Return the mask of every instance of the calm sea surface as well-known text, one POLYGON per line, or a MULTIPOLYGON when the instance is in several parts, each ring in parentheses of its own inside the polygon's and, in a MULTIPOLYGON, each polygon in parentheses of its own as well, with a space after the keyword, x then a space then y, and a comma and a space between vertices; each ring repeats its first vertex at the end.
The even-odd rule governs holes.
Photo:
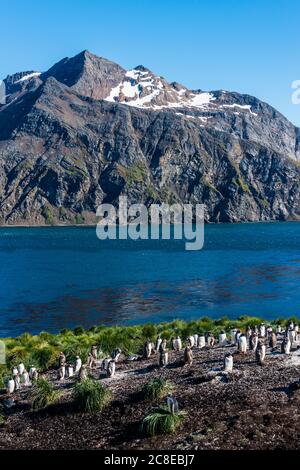
POLYGON ((195 319, 205 315, 216 318, 226 315, 233 318, 243 315, 256 315, 271 319, 280 316, 300 315, 300 223, 272 223, 268 224, 230 224, 206 226, 204 250, 196 252, 185 251, 183 241, 98 241, 94 228, 0 228, 0 336, 16 335, 26 331, 37 332, 44 330, 55 332, 63 328, 81 325, 87 327, 97 324, 131 324, 166 321, 176 318, 195 319))

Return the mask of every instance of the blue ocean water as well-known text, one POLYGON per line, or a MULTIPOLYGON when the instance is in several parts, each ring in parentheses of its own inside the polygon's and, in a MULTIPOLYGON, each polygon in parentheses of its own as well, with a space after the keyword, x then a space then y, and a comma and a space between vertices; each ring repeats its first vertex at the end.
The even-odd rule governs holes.
POLYGON ((0 228, 0 336, 14 336, 26 331, 37 332, 44 330, 56 332, 61 329, 80 325, 88 327, 98 324, 136 324, 146 322, 168 321, 176 318, 195 319, 205 315, 217 318, 226 315, 233 318, 243 315, 258 315, 267 319, 300 315, 300 223, 262 223, 258 224, 226 224, 206 226, 204 249, 200 251, 185 251, 183 241, 152 240, 146 241, 117 240, 105 241, 98 240, 94 228, 0 228))

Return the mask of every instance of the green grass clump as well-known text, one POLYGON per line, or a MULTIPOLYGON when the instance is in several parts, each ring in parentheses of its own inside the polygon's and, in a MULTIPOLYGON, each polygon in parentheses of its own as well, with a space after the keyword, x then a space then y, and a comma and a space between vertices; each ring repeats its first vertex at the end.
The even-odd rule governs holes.
POLYGON ((32 401, 32 410, 38 410, 43 409, 52 404, 58 399, 59 395, 54 389, 52 385, 49 383, 47 379, 41 377, 37 381, 33 386, 32 401))
POLYGON ((146 399, 153 400, 161 399, 165 397, 168 393, 172 392, 174 385, 168 380, 166 380, 158 378, 154 378, 144 385, 144 386, 142 390, 143 397, 146 399))
POLYGON ((110 401, 112 397, 111 392, 103 387, 100 383, 92 379, 88 378, 80 382, 75 385, 73 392, 73 397, 76 408, 80 411, 83 412, 93 413, 101 411, 110 401))
POLYGON ((143 433, 151 437, 158 435, 165 434, 169 434, 174 432, 178 428, 185 416, 185 412, 181 411, 174 413, 171 412, 168 406, 164 405, 162 407, 156 408, 148 415, 143 419, 141 427, 143 433))

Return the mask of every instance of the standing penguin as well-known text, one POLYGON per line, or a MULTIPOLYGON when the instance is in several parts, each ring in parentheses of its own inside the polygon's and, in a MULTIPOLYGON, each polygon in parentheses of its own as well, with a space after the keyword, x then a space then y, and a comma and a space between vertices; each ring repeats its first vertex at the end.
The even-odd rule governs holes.
POLYGON ((176 351, 180 351, 182 348, 182 342, 180 337, 178 335, 174 340, 173 345, 173 349, 176 351))
POLYGON ((29 377, 31 381, 33 379, 33 375, 36 370, 35 366, 32 365, 29 370, 29 377))
POLYGON ((162 342, 161 336, 159 334, 156 340, 155 348, 156 352, 159 352, 159 349, 162 342))
POLYGON ((246 336, 248 340, 252 334, 252 328, 249 326, 247 326, 246 331, 246 336))
POLYGON ((62 352, 60 352, 58 360, 58 366, 60 367, 65 365, 66 363, 66 357, 64 353, 62 352))
POLYGON ((258 334, 254 332, 253 332, 249 339, 249 349, 255 352, 257 348, 258 342, 258 334))
POLYGON ((144 349, 144 356, 145 358, 149 358, 151 357, 152 349, 152 343, 149 338, 145 344, 144 349))
POLYGON ((75 373, 78 373, 80 370, 82 365, 82 361, 80 357, 78 356, 76 356, 75 365, 75 373))
POLYGON ((26 369, 25 369, 21 377, 21 379, 22 383, 26 386, 29 386, 30 385, 30 381, 29 374, 26 369))
POLYGON ((219 345, 221 346, 225 346, 227 343, 227 337, 225 331, 221 331, 219 335, 219 345))
POLYGON ((18 374, 14 376, 15 387, 15 391, 19 390, 20 388, 20 375, 18 374))
POLYGON ((273 331, 269 337, 269 346, 271 349, 275 349, 277 345, 277 337, 275 333, 273 331))
POLYGON ((79 372, 79 380, 82 381, 86 379, 87 379, 88 376, 87 371, 86 365, 82 365, 79 372))
POLYGON ((184 363, 190 366, 192 365, 193 359, 193 353, 191 347, 188 345, 187 345, 184 351, 184 363))
POLYGON ((240 330, 238 329, 236 332, 235 339, 235 343, 238 347, 239 343, 239 339, 241 335, 242 334, 240 330))
POLYGON ((195 340, 193 335, 189 336, 187 339, 187 343, 191 346, 189 347, 193 348, 195 344, 195 340))
POLYGON ((239 353, 245 354, 247 351, 247 339, 245 334, 241 334, 238 341, 238 350, 241 352, 239 353))
POLYGON ((114 360, 110 360, 107 367, 107 377, 110 378, 114 377, 115 373, 115 362, 114 360))
POLYGON ((232 372, 233 368, 233 357, 231 353, 227 353, 226 355, 225 353, 223 365, 224 371, 228 372, 232 372))
POLYGON ((166 402, 169 409, 172 414, 177 413, 179 410, 179 408, 177 400, 172 394, 168 394, 167 397, 166 402))
POLYGON ((259 335, 262 339, 263 338, 266 336, 266 328, 264 324, 261 324, 259 328, 259 335))
POLYGON ((12 373, 13 377, 17 375, 19 372, 18 373, 18 368, 15 366, 13 366, 12 369, 12 373))
POLYGON ((277 325, 276 328, 276 332, 277 334, 281 334, 282 332, 282 327, 279 325, 277 325))
POLYGON ((294 329, 289 329, 288 332, 288 337, 290 341, 291 345, 291 349, 293 347, 293 343, 296 342, 296 333, 294 329))
POLYGON ((97 345, 92 345, 89 357, 90 363, 90 368, 97 368, 97 364, 98 354, 97 345))
POLYGON ((20 363, 18 366, 18 371, 19 375, 22 375, 25 369, 25 367, 23 363, 20 363))
POLYGON ((256 360, 258 364, 258 365, 262 366, 264 364, 266 353, 266 348, 265 344, 264 344, 260 341, 259 341, 257 346, 256 353, 256 360))
POLYGON ((291 349, 291 343, 289 337, 286 336, 283 340, 281 346, 281 350, 282 354, 289 354, 291 349))
POLYGON ((208 347, 213 347, 215 344, 215 339, 212 333, 209 332, 207 338, 207 343, 208 347))
POLYGON ((159 365, 162 367, 166 366, 168 363, 168 356, 167 345, 167 341, 164 339, 161 344, 160 346, 159 353, 159 365))
POLYGON ((64 380, 65 376, 65 373, 66 367, 67 366, 63 365, 59 367, 58 372, 58 379, 60 380, 64 380))
POLYGON ((231 342, 232 344, 236 344, 236 338, 237 330, 238 329, 235 328, 231 329, 230 335, 231 337, 231 342))
POLYGON ((67 370, 68 376, 69 378, 73 377, 74 373, 74 370, 73 365, 68 365, 67 370))
POLYGON ((37 369, 35 369, 32 374, 32 379, 30 379, 34 382, 36 382, 38 380, 38 376, 39 374, 37 369))
POLYGON ((205 335, 204 334, 200 334, 198 340, 198 347, 201 349, 205 347, 206 343, 205 339, 205 335))
POLYGON ((194 346, 197 347, 199 335, 197 334, 192 335, 194 336, 194 346))
MULTIPOLYGON (((115 362, 119 362, 118 361, 122 352, 120 348, 118 348, 114 350, 113 351, 111 356, 112 358, 115 362)), ((153 346, 152 349, 154 349, 153 346)))
POLYGON ((10 394, 14 393, 15 389, 15 380, 13 379, 9 379, 6 384, 6 391, 9 395, 10 394))

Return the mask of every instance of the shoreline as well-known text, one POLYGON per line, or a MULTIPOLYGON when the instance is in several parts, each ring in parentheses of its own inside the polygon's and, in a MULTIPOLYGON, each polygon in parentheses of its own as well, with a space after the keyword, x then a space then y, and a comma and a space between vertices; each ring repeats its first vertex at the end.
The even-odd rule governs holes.
MULTIPOLYGON (((245 225, 266 224, 264 225, 275 224, 300 223, 300 219, 291 219, 289 220, 266 220, 244 221, 220 222, 209 222, 205 221, 203 225, 212 226, 226 226, 245 225)), ((48 229, 53 228, 97 228, 97 223, 91 224, 57 224, 49 225, 47 224, 43 225, 21 224, 16 224, 0 225, 0 229, 17 228, 44 228, 48 229)), ((116 225, 119 226, 118 222, 116 225)))

